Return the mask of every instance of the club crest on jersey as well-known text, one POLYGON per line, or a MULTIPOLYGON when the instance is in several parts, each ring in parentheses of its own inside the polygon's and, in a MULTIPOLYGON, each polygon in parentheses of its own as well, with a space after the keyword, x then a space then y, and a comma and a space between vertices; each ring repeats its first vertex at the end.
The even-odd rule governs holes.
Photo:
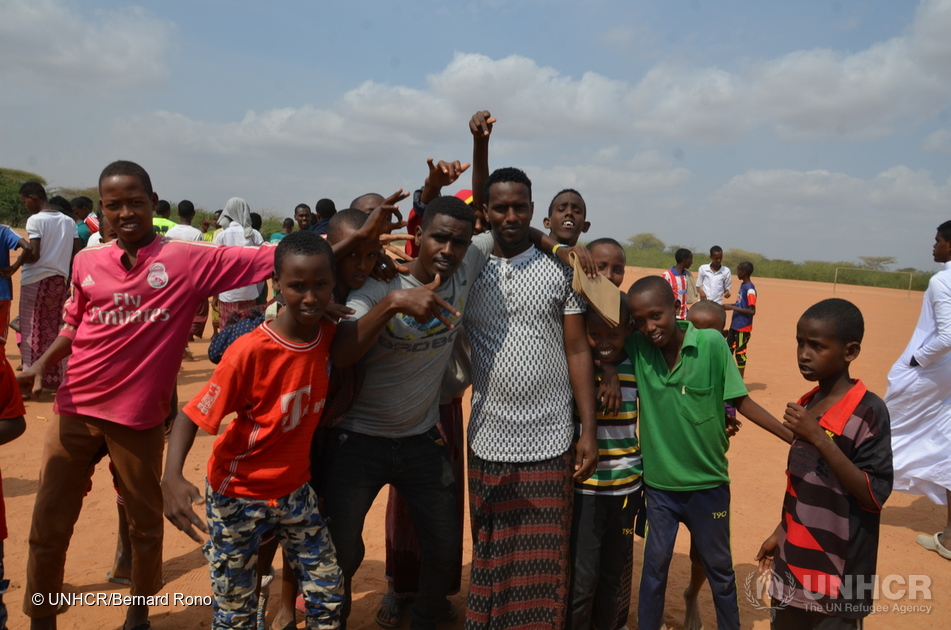
POLYGON ((165 266, 161 263, 156 262, 150 266, 147 278, 148 285, 155 289, 160 289, 165 287, 168 283, 169 279, 165 266))

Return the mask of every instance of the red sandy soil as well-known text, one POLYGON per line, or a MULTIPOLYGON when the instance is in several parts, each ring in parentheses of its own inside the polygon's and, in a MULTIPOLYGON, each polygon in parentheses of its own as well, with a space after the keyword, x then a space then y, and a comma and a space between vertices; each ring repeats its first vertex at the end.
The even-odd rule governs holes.
MULTIPOLYGON (((877 600, 885 610, 867 619, 867 628, 912 629, 947 628, 951 604, 951 563, 915 545, 915 535, 942 529, 946 510, 922 497, 895 493, 883 511, 878 573, 906 580, 913 574, 931 578, 930 597, 910 600, 907 595, 877 600), (901 612, 900 606, 930 606, 930 612, 901 612)), ((755 569, 753 559, 762 541, 773 531, 780 517, 787 447, 748 421, 731 443, 733 549, 743 628, 768 628, 768 611, 754 607, 746 593, 747 579, 755 569)), ((786 405, 812 387, 799 376, 795 358, 794 329, 798 317, 810 304, 833 295, 832 285, 755 278, 760 301, 750 348, 747 381, 752 397, 780 418, 786 405)), ((0 452, 9 535, 5 545, 5 570, 12 583, 5 599, 10 611, 10 629, 26 628, 29 624, 20 610, 23 593, 29 525, 36 489, 44 433, 53 412, 49 395, 42 402, 27 402, 27 432, 0 452)), ((836 295, 856 302, 866 317, 866 334, 862 352, 852 372, 873 391, 884 396, 887 372, 910 338, 918 316, 922 293, 840 286, 836 295)), ((66 566, 64 592, 129 592, 106 581, 104 576, 112 567, 116 530, 115 496, 105 462, 99 466, 72 540, 66 566)), ((373 506, 364 534, 367 546, 366 560, 356 577, 351 628, 377 628, 373 618, 379 598, 385 592, 383 522, 385 491, 373 506)), ((210 595, 206 563, 196 543, 170 525, 166 529, 164 570, 167 594, 210 595)), ((681 627, 684 613, 683 593, 689 577, 688 540, 685 529, 679 539, 671 567, 667 599, 666 624, 672 628, 681 627)), ((121 628, 124 612, 121 608, 100 605, 72 607, 58 618, 60 629, 121 628)), ((169 605, 152 609, 152 624, 156 630, 210 627, 210 606, 169 605)), ((191 344, 197 361, 184 363, 178 378, 180 400, 188 400, 208 378, 213 367, 206 359, 208 341, 191 344)), ((186 464, 186 476, 200 488, 213 437, 200 434, 186 464)), ((708 588, 700 596, 705 628, 714 628, 716 622, 708 588)), ((470 540, 466 529, 463 590, 468 576, 470 540)), ((657 270, 628 269, 628 282, 657 270)), ((6 354, 15 367, 20 361, 12 340, 6 354)), ((451 598, 460 612, 465 610, 465 592, 451 598)), ((902 583, 891 577, 888 591, 901 593, 902 583)), ((637 627, 633 607, 629 627, 637 627)), ((461 619, 445 627, 462 628, 461 619)), ((636 555, 643 549, 638 540, 636 555)))

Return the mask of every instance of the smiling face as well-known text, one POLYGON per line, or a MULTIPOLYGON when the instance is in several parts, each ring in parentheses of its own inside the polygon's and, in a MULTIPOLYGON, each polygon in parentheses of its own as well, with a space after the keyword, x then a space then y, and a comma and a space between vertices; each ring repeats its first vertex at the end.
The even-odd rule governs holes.
POLYGON ((933 258, 936 263, 945 263, 951 261, 951 241, 945 240, 940 232, 936 234, 935 241, 933 248, 933 258))
POLYGON ((508 182, 495 182, 489 190, 486 215, 491 225, 496 241, 496 246, 503 256, 513 256, 530 248, 529 231, 534 207, 528 187, 522 183, 508 182))
POLYGON ((587 232, 590 225, 586 220, 586 205, 580 195, 574 192, 563 192, 554 198, 551 204, 548 217, 544 219, 544 227, 550 230, 552 236, 560 243, 572 246, 576 245, 581 234, 587 232))
POLYGON ((420 282, 430 283, 438 273, 444 284, 455 273, 465 256, 470 243, 473 231, 473 224, 446 214, 435 214, 424 231, 422 227, 417 228, 417 243, 419 247, 419 256, 412 266, 413 274, 420 282))
POLYGON ((618 288, 624 280, 625 268, 625 255, 623 250, 612 244, 608 243, 599 243, 590 248, 590 252, 595 264, 598 274, 603 276, 618 288))
POLYGON ((860 345, 855 342, 845 344, 835 336, 831 323, 825 320, 811 317, 802 317, 797 324, 796 340, 797 346, 797 360, 800 372, 805 379, 813 382, 836 377, 848 368, 850 362, 857 357, 860 345))
POLYGON ((587 336, 589 345, 591 346, 594 358, 603 362, 615 364, 624 359, 624 341, 631 333, 633 329, 629 319, 613 327, 598 315, 593 309, 589 309, 586 314, 587 336))
POLYGON ((148 194, 139 178, 133 175, 113 175, 102 179, 99 184, 100 196, 100 209, 111 227, 115 230, 119 243, 124 249, 144 247, 154 240, 155 234, 152 224, 152 215, 158 204, 158 197, 156 193, 148 194))
POLYGON ((327 306, 331 302, 334 285, 334 279, 329 258, 324 254, 295 254, 287 253, 280 264, 281 270, 274 275, 274 288, 282 294, 286 301, 286 308, 281 315, 288 318, 287 323, 294 337, 301 339, 312 339, 319 329, 321 319, 327 306))
POLYGON ((628 303, 634 327, 657 347, 664 347, 676 337, 677 329, 675 304, 672 294, 668 296, 661 294, 661 289, 652 289, 638 293, 630 293, 628 297, 628 303))
POLYGON ((295 210, 294 218, 296 220, 300 230, 305 230, 309 228, 311 224, 311 214, 309 208, 306 206, 298 206, 295 210))

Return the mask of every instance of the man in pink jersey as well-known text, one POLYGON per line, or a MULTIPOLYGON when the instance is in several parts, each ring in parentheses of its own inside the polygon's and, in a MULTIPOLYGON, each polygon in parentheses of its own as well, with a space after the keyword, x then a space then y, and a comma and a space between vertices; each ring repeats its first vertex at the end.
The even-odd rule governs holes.
MULTIPOLYGON (((72 293, 64 314, 65 326, 48 350, 19 379, 37 389, 44 369, 71 354, 64 380, 58 391, 54 409, 59 415, 49 423, 32 522, 24 608, 34 630, 56 628, 56 606, 38 596, 62 591, 65 556, 95 461, 107 450, 118 472, 119 488, 126 504, 132 544, 132 596, 154 596, 162 587, 163 502, 160 484, 164 431, 162 422, 169 414, 171 398, 191 323, 199 302, 219 292, 265 280, 273 269, 273 248, 228 248, 164 238, 153 232, 151 216, 159 201, 146 171, 133 162, 121 161, 108 165, 99 178, 100 210, 118 237, 113 243, 84 249, 73 261, 72 293)), ((148 605, 134 604, 127 611, 124 628, 134 630, 148 629, 148 605)))

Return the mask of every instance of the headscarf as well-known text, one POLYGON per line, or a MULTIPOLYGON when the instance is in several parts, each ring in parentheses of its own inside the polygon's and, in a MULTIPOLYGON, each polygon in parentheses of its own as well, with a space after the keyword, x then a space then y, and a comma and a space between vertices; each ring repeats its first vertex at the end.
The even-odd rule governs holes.
POLYGON ((253 231, 251 225, 250 208, 247 202, 240 198, 235 197, 230 199, 226 204, 219 219, 219 223, 223 228, 227 228, 231 222, 235 222, 243 227, 245 238, 251 238, 253 231))

